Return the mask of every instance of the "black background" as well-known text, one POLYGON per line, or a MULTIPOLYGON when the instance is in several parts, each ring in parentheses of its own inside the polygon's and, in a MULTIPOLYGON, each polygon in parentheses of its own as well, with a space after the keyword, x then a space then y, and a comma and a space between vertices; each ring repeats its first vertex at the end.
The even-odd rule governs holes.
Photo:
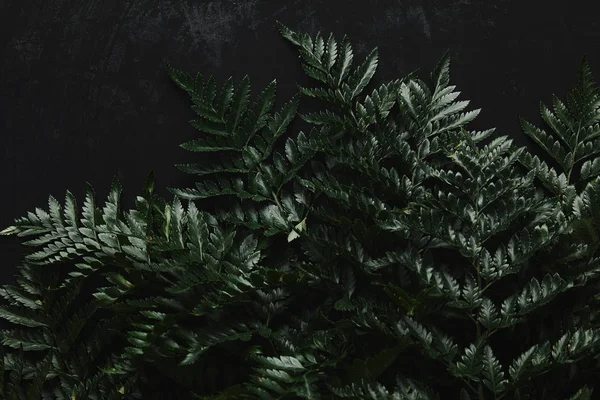
MULTIPOLYGON (((553 92, 562 99, 574 83, 581 59, 586 53, 595 76, 600 77, 600 23, 592 2, 546 2, 515 0, 407 1, 304 0, 300 1, 86 0, 0 0, 0 172, 3 184, 0 199, 0 231, 37 207, 46 208, 49 194, 63 203, 66 190, 70 190, 82 204, 86 180, 95 188, 97 201, 103 205, 114 175, 123 185, 123 209, 129 210, 142 189, 148 170, 154 169, 157 177, 156 191, 170 201, 172 197, 165 187, 192 187, 195 180, 172 165, 200 161, 194 154, 177 147, 198 134, 187 122, 194 117, 187 95, 171 82, 162 66, 165 60, 180 70, 214 76, 220 86, 229 75, 237 79, 248 73, 254 95, 273 79, 278 79, 278 107, 295 93, 297 84, 310 85, 311 81, 302 72, 295 48, 278 34, 275 19, 302 33, 347 34, 353 43, 356 64, 375 46, 379 46, 379 65, 375 83, 400 78, 419 67, 422 78, 427 76, 447 48, 451 53, 451 81, 462 93, 460 100, 471 99, 470 109, 482 108, 481 114, 469 127, 480 130, 496 127, 498 135, 508 135, 519 145, 535 149, 519 128, 518 116, 539 123, 539 100, 549 105, 553 92)), ((0 237, 1 284, 10 281, 22 254, 20 237, 0 237)))

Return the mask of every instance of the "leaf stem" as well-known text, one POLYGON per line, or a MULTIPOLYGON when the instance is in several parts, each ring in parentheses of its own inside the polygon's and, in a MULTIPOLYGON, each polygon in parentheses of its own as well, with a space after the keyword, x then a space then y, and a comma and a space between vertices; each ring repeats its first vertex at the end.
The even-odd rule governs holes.
POLYGON ((283 208, 278 198, 276 193, 274 192, 272 192, 274 201, 275 201, 280 210, 283 209, 283 208))

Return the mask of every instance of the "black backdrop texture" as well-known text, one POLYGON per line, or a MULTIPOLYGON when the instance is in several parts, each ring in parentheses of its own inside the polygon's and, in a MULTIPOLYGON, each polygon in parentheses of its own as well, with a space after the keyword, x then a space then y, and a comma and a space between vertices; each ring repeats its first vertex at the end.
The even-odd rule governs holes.
MULTIPOLYGON (((201 162, 194 154, 177 147, 199 134, 187 122, 194 117, 187 95, 171 82, 164 69, 165 60, 180 70, 214 76, 220 86, 230 75, 237 79, 249 74, 254 95, 273 79, 278 82, 277 105, 283 104, 296 92, 296 84, 311 85, 302 71, 295 48, 278 34, 276 19, 294 30, 311 34, 333 32, 339 39, 346 33, 354 45, 356 63, 377 45, 381 61, 373 84, 402 77, 419 67, 421 77, 426 77, 447 49, 451 55, 451 81, 462 93, 460 99, 471 99, 470 108, 483 108, 471 127, 478 130, 496 127, 498 135, 509 135, 517 144, 540 154, 520 129, 518 116, 539 124, 539 101, 549 104, 553 93, 563 98, 574 83, 581 58, 587 54, 594 76, 600 81, 600 20, 592 2, 547 2, 515 0, 461 0, 457 1, 391 0, 204 1, 192 0, 0 0, 0 172, 3 184, 0 199, 0 231, 39 206, 46 209, 49 194, 61 202, 69 189, 82 205, 86 180, 95 188, 97 201, 104 202, 114 176, 118 177, 123 187, 122 209, 132 209, 150 168, 157 174, 156 191, 170 201, 173 197, 165 187, 193 187, 194 178, 178 170, 173 164, 201 162)), ((22 237, 0 237, 1 283, 10 283, 22 257, 22 237)))

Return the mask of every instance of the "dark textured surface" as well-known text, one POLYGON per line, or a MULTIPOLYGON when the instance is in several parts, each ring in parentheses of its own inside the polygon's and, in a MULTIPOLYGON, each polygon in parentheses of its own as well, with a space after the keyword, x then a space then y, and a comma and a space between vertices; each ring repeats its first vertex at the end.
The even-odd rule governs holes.
MULTIPOLYGON (((278 81, 278 104, 282 104, 296 91, 296 82, 306 83, 293 47, 279 36, 275 19, 298 31, 349 34, 358 60, 375 46, 379 46, 380 60, 376 81, 398 78, 419 67, 428 74, 447 48, 452 52, 452 81, 462 92, 461 99, 471 99, 472 108, 484 108, 472 127, 479 129, 498 127, 497 133, 515 138, 517 144, 531 146, 519 129, 518 116, 538 122, 538 101, 548 102, 553 92, 562 97, 573 84, 581 57, 587 53, 594 75, 600 78, 600 23, 594 10, 573 6, 519 0, 471 1, 273 1, 111 0, 104 1, 76 0, 0 0, 0 124, 3 148, 0 168, 4 190, 0 199, 0 229, 37 207, 45 207, 50 193, 62 202, 68 189, 81 201, 86 180, 95 187, 98 200, 104 201, 114 174, 123 183, 124 209, 132 208, 149 169, 156 170, 158 193, 172 199, 165 187, 187 187, 193 180, 176 169, 173 164, 197 161, 194 155, 177 147, 197 134, 186 122, 193 117, 187 97, 171 83, 162 67, 166 59, 179 69, 213 75, 219 83, 231 75, 237 78, 249 73, 255 93, 274 78, 278 81)), ((20 260, 20 238, 0 237, 3 282, 7 282, 20 260)))

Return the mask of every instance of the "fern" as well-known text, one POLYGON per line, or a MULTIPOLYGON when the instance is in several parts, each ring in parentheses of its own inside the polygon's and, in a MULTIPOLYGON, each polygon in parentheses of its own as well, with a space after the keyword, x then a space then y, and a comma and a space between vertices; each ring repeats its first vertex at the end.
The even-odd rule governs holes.
POLYGON ((540 107, 547 131, 522 120, 523 130, 560 165, 558 172, 504 136, 492 136, 496 130, 472 131, 468 127, 478 114, 450 83, 450 53, 444 54, 427 79, 420 79, 416 73, 378 85, 374 81, 379 59, 377 48, 370 51, 356 66, 350 38, 296 33, 279 22, 280 34, 299 51, 303 71, 315 81, 315 87, 304 87, 276 112, 276 81, 270 83, 251 101, 250 78, 228 79, 218 88, 215 78, 188 74, 165 65, 170 78, 190 96, 196 119, 189 122, 202 135, 180 146, 203 157, 203 163, 177 165, 182 171, 201 177, 192 189, 171 189, 172 202, 154 194, 155 176, 150 172, 133 211, 121 211, 121 185, 115 179, 103 207, 96 204, 94 190, 88 183, 81 209, 70 191, 62 204, 50 196, 47 210, 37 208, 0 233, 35 237, 23 243, 29 248, 15 284, 0 287, 0 316, 12 325, 0 333, 2 346, 0 392, 6 399, 115 399, 158 398, 167 394, 158 384, 169 387, 169 396, 200 399, 439 399, 441 395, 462 399, 591 399, 600 353, 600 323, 597 300, 600 185, 595 161, 600 99, 585 59, 576 88, 564 104, 555 98, 553 111, 540 107), (322 101, 322 110, 299 115, 312 129, 291 133, 302 95, 322 101), (205 208, 194 202, 215 197, 221 201, 205 208))

